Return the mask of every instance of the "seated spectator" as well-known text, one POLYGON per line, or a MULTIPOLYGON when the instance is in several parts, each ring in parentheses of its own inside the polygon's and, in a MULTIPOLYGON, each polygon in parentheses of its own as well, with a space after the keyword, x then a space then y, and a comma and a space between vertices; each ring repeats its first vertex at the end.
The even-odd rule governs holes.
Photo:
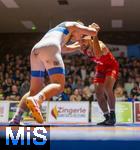
POLYGON ((79 89, 75 89, 73 95, 70 96, 70 101, 81 101, 82 99, 82 97, 81 97, 79 89))
POLYGON ((0 100, 4 100, 4 96, 2 87, 0 87, 0 100))
POLYGON ((114 91, 114 94, 117 101, 126 101, 127 97, 126 99, 124 88, 120 85, 117 85, 117 86, 114 91))
POLYGON ((93 101, 93 96, 92 92, 91 92, 89 87, 87 86, 83 88, 82 93, 82 101, 93 101))
POLYGON ((71 87, 66 87, 63 93, 62 94, 62 102, 64 100, 65 101, 69 101, 70 99, 71 93, 72 95, 72 91, 71 87))
POLYGON ((3 87, 3 92, 5 97, 8 96, 11 90, 12 85, 13 83, 12 84, 12 79, 11 78, 7 78, 4 82, 3 80, 2 89, 3 87))
POLYGON ((20 96, 22 96, 29 91, 30 83, 28 78, 21 84, 20 91, 20 96))
POLYGON ((79 77, 81 76, 77 76, 76 84, 76 88, 79 89, 85 88, 84 87, 84 81, 79 77))
POLYGON ((17 101, 20 100, 20 94, 18 93, 18 89, 16 85, 12 85, 11 89, 11 93, 10 91, 9 93, 6 97, 6 101, 7 100, 17 101))
POLYGON ((140 92, 139 83, 137 82, 134 83, 134 88, 132 88, 130 94, 130 98, 134 100, 132 101, 140 101, 140 92))
POLYGON ((125 83, 124 84, 124 88, 126 92, 127 90, 128 95, 130 95, 131 90, 134 86, 134 83, 132 82, 127 82, 125 83))
POLYGON ((82 66, 81 67, 80 71, 82 80, 85 80, 87 75, 86 67, 84 65, 82 66))
POLYGON ((2 72, 0 72, 0 85, 2 85, 4 80, 2 72))

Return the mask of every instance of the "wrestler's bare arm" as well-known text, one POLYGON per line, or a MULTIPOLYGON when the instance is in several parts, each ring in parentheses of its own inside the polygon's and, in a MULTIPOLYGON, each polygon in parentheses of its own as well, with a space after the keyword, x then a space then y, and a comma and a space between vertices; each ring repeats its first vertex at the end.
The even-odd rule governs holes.
MULTIPOLYGON (((104 48, 106 48, 105 44, 101 41, 99 41, 98 36, 94 36, 96 37, 93 37, 92 44, 93 42, 93 50, 96 57, 100 57, 103 53, 104 48)), ((98 24, 94 23, 93 23, 90 25, 88 26, 97 30, 98 33, 100 29, 100 28, 98 24)))
POLYGON ((75 25, 68 26, 68 28, 71 32, 76 31, 81 35, 83 35, 96 36, 97 34, 97 30, 94 28, 84 26, 79 24, 75 24, 75 25))
POLYGON ((75 43, 68 45, 64 45, 62 48, 62 52, 65 53, 71 53, 77 51, 81 50, 80 49, 80 46, 78 42, 75 42, 75 43))
POLYGON ((96 57, 100 57, 102 54, 102 48, 100 44, 97 36, 95 37, 94 38, 92 44, 93 42, 93 50, 96 57))

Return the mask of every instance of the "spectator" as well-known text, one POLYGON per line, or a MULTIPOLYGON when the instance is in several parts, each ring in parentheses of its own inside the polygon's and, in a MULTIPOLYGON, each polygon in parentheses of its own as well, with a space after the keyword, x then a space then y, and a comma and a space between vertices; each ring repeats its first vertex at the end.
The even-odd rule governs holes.
POLYGON ((70 101, 81 101, 82 99, 82 97, 81 97, 79 89, 75 89, 73 95, 70 96, 70 101))
POLYGON ((85 80, 86 79, 86 75, 87 75, 85 66, 83 66, 85 65, 81 66, 81 76, 82 80, 85 80))
POLYGON ((88 86, 87 86, 83 88, 82 93, 82 101, 91 101, 89 102, 93 101, 93 95, 88 86))
POLYGON ((9 93, 6 97, 6 100, 11 100, 16 101, 20 100, 20 96, 18 92, 18 87, 16 85, 12 85, 11 89, 11 93, 10 91, 9 93))
POLYGON ((2 86, 4 94, 5 97, 9 95, 10 93, 10 92, 12 85, 12 79, 11 79, 7 77, 7 79, 3 82, 2 86))
POLYGON ((2 87, 0 87, 0 100, 4 100, 4 96, 2 87))
POLYGON ((21 85, 20 90, 20 95, 21 97, 26 93, 29 91, 30 83, 28 78, 24 81, 23 82, 21 85))
POLYGON ((70 98, 72 91, 71 87, 65 87, 65 88, 62 94, 61 95, 61 100, 64 101, 69 101, 70 99, 70 98))
POLYGON ((134 83, 134 88, 132 88, 130 94, 130 98, 131 98, 135 101, 140 101, 140 92, 139 83, 137 82, 134 83))
POLYGON ((118 84, 114 91, 114 94, 117 101, 126 101, 126 98, 124 88, 120 85, 118 84))

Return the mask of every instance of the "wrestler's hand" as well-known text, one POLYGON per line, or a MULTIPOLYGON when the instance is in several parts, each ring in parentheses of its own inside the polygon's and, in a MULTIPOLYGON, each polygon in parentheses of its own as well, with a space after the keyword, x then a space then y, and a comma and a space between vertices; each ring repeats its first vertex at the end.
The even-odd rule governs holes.
POLYGON ((89 24, 89 27, 94 28, 98 31, 97 32, 101 29, 100 28, 98 24, 94 23, 93 22, 90 26, 89 24))

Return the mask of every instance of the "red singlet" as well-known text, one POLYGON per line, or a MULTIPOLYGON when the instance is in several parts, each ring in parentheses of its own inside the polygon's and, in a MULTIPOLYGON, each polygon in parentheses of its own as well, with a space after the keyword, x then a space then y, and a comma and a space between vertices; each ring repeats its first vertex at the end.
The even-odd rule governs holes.
POLYGON ((105 55, 103 55, 99 58, 95 58, 97 57, 92 56, 92 54, 90 50, 87 50, 83 51, 85 55, 88 55, 86 56, 90 57, 91 61, 93 61, 97 64, 96 66, 96 70, 94 79, 94 83, 104 83, 106 76, 110 76, 116 79, 118 78, 119 66, 118 62, 117 61, 114 56, 113 56, 111 52, 107 52, 107 54, 105 55))

